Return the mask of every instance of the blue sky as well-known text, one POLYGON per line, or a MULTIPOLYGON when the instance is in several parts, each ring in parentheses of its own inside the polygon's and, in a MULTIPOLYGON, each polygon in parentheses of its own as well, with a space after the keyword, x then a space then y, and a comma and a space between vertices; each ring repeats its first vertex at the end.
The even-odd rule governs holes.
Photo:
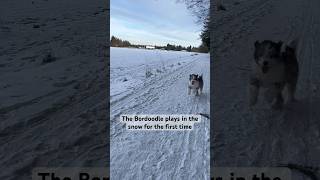
POLYGON ((127 40, 134 44, 157 45, 166 45, 167 43, 185 46, 199 46, 201 42, 199 35, 201 31, 201 25, 195 23, 196 19, 189 10, 186 9, 186 5, 183 3, 176 3, 176 0, 111 0, 110 27, 110 31, 111 35, 127 40))

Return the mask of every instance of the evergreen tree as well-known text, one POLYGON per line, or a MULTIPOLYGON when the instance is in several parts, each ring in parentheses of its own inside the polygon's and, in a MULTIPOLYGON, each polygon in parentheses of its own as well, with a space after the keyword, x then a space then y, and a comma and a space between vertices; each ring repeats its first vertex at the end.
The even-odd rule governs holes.
MULTIPOLYGON (((202 39, 202 44, 206 46, 208 48, 210 48, 210 33, 209 28, 210 20, 209 22, 210 12, 210 1, 208 0, 181 0, 182 1, 183 1, 186 3, 187 7, 197 18, 197 23, 203 25, 203 27, 202 31, 200 35, 201 41, 202 39)), ((221 0, 217 0, 217 4, 221 4, 221 0)), ((181 1, 179 0, 178 1, 178 2, 181 1)))
POLYGON ((200 35, 202 42, 206 47, 208 47, 209 50, 210 48, 210 34, 209 27, 210 21, 209 16, 206 21, 204 23, 204 27, 200 35))
POLYGON ((192 47, 191 46, 190 44, 189 48, 188 46, 186 50, 189 52, 191 52, 192 47))

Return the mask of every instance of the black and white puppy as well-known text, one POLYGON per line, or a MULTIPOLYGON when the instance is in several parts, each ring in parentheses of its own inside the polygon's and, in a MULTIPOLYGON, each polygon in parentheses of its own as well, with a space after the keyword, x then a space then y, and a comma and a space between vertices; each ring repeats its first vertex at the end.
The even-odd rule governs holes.
POLYGON ((250 105, 252 106, 256 104, 260 88, 265 88, 265 97, 268 102, 272 103, 272 107, 276 109, 281 108, 284 101, 283 94, 283 90, 286 86, 288 90, 288 95, 287 102, 293 101, 297 83, 299 70, 297 58, 296 53, 297 49, 297 40, 290 42, 292 43, 285 44, 281 41, 275 42, 268 40, 266 40, 261 42, 257 41, 255 42, 254 59, 253 64, 252 73, 250 77, 250 105))
POLYGON ((202 75, 199 76, 198 74, 190 74, 189 79, 188 90, 188 94, 190 95, 192 90, 194 92, 196 96, 200 94, 202 94, 203 86, 204 85, 202 75))

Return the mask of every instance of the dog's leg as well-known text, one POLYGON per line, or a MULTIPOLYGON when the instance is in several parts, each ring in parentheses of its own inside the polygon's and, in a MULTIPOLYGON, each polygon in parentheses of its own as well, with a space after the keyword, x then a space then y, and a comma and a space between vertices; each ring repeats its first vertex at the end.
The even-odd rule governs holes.
POLYGON ((273 109, 281 109, 284 101, 282 94, 282 91, 284 87, 285 86, 279 83, 278 83, 276 84, 275 84, 277 91, 276 101, 275 102, 272 106, 273 109))
POLYGON ((274 87, 270 87, 267 89, 266 90, 264 95, 265 99, 269 104, 273 102, 273 100, 276 98, 278 91, 279 90, 274 87))
POLYGON ((254 106, 257 102, 258 97, 259 93, 260 85, 258 84, 260 84, 258 79, 252 78, 250 79, 249 96, 250 96, 249 100, 249 104, 250 106, 254 106))
POLYGON ((288 96, 287 103, 295 102, 296 100, 294 94, 295 96, 296 86, 296 82, 291 82, 287 84, 288 96))
POLYGON ((199 88, 195 89, 195 95, 198 96, 199 94, 199 88))
POLYGON ((202 93, 202 88, 199 88, 199 95, 203 94, 202 93))
POLYGON ((191 93, 191 89, 192 88, 188 87, 188 95, 192 94, 191 93))
POLYGON ((273 109, 281 109, 283 104, 283 100, 282 93, 278 93, 277 98, 276 96, 276 101, 275 102, 272 106, 273 109))
POLYGON ((288 93, 287 100, 286 104, 287 102, 288 104, 297 100, 295 98, 295 93, 298 79, 299 73, 299 65, 295 54, 294 57, 289 57, 288 61, 289 61, 286 68, 286 76, 287 83, 286 85, 288 93))

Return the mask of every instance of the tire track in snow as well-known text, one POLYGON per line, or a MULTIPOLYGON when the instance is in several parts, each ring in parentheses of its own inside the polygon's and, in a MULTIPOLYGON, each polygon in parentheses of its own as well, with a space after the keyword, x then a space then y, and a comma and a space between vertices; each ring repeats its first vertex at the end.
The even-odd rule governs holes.
MULTIPOLYGON (((209 156, 208 147, 206 153, 202 149, 195 147, 208 145, 209 128, 203 129, 208 124, 204 122, 198 123, 193 131, 167 132, 160 131, 152 132, 131 132, 125 131, 122 125, 114 119, 112 123, 114 133, 111 136, 111 169, 113 178, 129 179, 128 175, 121 175, 122 170, 130 168, 138 174, 133 178, 144 179, 167 179, 175 177, 176 179, 182 175, 181 179, 190 179, 191 176, 205 177, 208 173, 207 167, 209 167, 209 156), (202 167, 196 172, 192 168, 194 163, 202 167), (125 149, 129 151, 128 154, 122 154, 116 149, 125 149), (136 160, 141 156, 146 157, 145 160, 136 160), (189 154, 194 153, 201 154, 201 156, 194 156, 189 154), (179 166, 185 165, 185 168, 179 169, 179 166), (157 153, 151 152, 155 149, 157 153), (130 166, 128 162, 134 163, 130 166)), ((159 114, 168 113, 168 114, 177 113, 182 114, 195 113, 200 110, 209 112, 209 104, 207 103, 209 100, 209 56, 204 60, 200 60, 196 57, 188 64, 175 71, 163 76, 155 82, 146 83, 146 86, 133 97, 130 96, 117 103, 112 109, 112 113, 114 118, 122 113, 128 113, 159 114), (202 99, 187 95, 187 89, 188 75, 191 73, 197 73, 203 71, 205 79, 205 93, 202 99), (122 107, 126 102, 131 106, 122 107), (138 98, 143 99, 137 102, 138 98)), ((130 175, 131 171, 125 173, 130 175)))

